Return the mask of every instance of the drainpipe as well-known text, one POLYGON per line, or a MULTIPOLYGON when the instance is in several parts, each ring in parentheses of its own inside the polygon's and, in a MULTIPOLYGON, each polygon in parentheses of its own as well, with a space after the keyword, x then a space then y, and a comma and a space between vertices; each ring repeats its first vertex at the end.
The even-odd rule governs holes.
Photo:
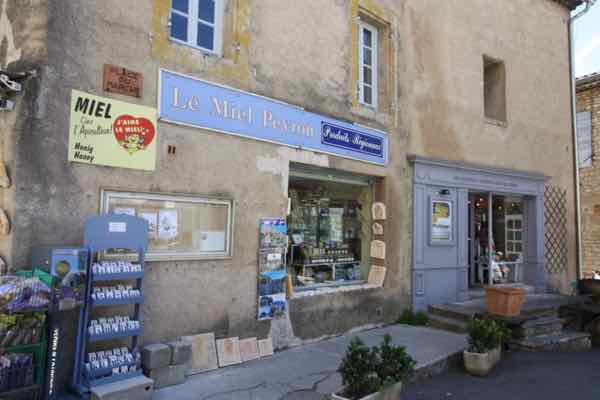
POLYGON ((580 176, 579 173, 579 161, 577 137, 576 108, 576 81, 574 65, 575 62, 574 57, 574 25, 575 21, 588 12, 596 0, 587 0, 585 3, 585 8, 577 14, 571 16, 568 21, 570 78, 571 82, 571 105, 572 127, 574 155, 576 211, 577 250, 576 265, 576 271, 577 279, 582 279, 582 243, 581 220, 580 176))

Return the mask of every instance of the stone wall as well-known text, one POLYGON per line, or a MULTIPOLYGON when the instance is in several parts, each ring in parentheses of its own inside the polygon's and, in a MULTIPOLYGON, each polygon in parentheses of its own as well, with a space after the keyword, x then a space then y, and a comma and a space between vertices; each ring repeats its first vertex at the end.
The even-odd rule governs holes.
POLYGON ((586 89, 578 90, 577 95, 577 112, 591 111, 592 115, 592 152, 593 156, 591 166, 579 169, 580 177, 582 234, 582 249, 583 253, 582 262, 582 271, 585 276, 589 276, 595 271, 600 269, 600 158, 596 155, 600 154, 600 86, 596 85, 596 87, 586 89))

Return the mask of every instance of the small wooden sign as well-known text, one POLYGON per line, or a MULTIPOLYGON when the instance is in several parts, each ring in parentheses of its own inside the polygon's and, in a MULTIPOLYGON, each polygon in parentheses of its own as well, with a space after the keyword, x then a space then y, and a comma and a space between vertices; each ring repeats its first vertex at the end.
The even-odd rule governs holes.
POLYGON ((139 98, 142 94, 143 80, 143 74, 123 68, 108 64, 104 64, 103 81, 103 91, 121 94, 139 98))

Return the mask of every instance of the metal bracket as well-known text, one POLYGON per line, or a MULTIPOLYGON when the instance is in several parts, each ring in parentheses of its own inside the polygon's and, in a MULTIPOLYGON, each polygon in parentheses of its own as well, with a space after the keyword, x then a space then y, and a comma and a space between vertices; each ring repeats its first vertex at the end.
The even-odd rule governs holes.
POLYGON ((13 101, 5 99, 0 99, 0 111, 12 111, 14 108, 15 103, 13 101))
POLYGON ((21 84, 12 80, 11 80, 9 76, 3 73, 0 73, 0 82, 3 86, 12 91, 16 92, 20 92, 22 88, 21 84))

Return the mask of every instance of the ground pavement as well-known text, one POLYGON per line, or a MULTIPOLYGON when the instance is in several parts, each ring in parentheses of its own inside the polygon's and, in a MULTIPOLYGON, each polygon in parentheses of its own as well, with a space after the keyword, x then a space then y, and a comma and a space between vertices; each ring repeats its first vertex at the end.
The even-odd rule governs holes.
POLYGON ((504 355, 502 361, 488 377, 482 378, 470 377, 461 370, 457 369, 424 381, 412 383, 403 388, 401 400, 596 400, 600 400, 600 349, 596 348, 589 352, 571 353, 544 353, 510 352, 504 355))
POLYGON ((328 394, 341 388, 341 379, 336 370, 352 337, 359 336, 369 345, 379 344, 386 333, 391 335, 395 344, 405 345, 409 353, 418 362, 417 367, 423 370, 435 370, 443 367, 443 361, 451 355, 462 352, 466 344, 466 336, 428 328, 393 325, 385 327, 339 337, 278 352, 274 356, 248 362, 238 366, 229 367, 189 377, 185 384, 155 391, 153 400, 317 400, 329 398, 328 394))

